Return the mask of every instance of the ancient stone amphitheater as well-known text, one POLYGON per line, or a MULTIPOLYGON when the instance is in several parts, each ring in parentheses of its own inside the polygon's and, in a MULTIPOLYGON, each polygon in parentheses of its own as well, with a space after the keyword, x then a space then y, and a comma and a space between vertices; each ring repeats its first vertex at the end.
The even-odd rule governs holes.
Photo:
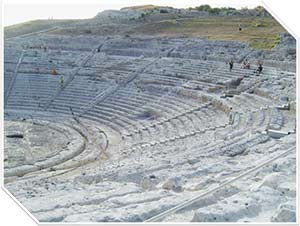
POLYGON ((252 49, 248 44, 231 41, 215 41, 202 38, 134 37, 79 35, 62 35, 41 33, 5 40, 4 61, 5 150, 4 155, 5 186, 36 219, 42 222, 117 222, 141 222, 203 194, 207 194, 181 209, 163 216, 160 221, 192 221, 251 222, 296 221, 296 110, 295 41, 290 35, 282 34, 280 44, 271 51, 252 49), (263 58, 264 65, 263 72, 259 75, 255 73, 256 65, 252 64, 250 69, 241 69, 240 64, 246 57, 251 63, 263 58), (239 179, 239 175, 273 158, 277 159, 239 179), (235 63, 232 72, 226 63, 232 57, 235 63), (233 123, 229 123, 229 115, 233 115, 233 123), (215 188, 215 192, 207 193, 215 188))

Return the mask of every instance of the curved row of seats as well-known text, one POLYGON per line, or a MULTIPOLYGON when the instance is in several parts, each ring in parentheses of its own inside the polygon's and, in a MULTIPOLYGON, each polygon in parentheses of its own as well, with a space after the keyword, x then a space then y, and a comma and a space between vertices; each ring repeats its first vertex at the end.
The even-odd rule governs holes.
MULTIPOLYGON (((154 82, 158 85, 185 85, 190 82, 206 87, 212 87, 220 81, 239 77, 250 72, 240 69, 235 69, 229 73, 227 66, 216 63, 182 59, 162 58, 157 62, 146 68, 144 72, 139 75, 135 83, 120 88, 99 103, 95 97, 110 88, 116 86, 121 77, 124 78, 128 77, 140 67, 147 64, 152 59, 144 58, 123 58, 119 56, 105 56, 95 53, 89 58, 88 62, 79 69, 73 80, 56 95, 60 88, 59 77, 47 74, 41 74, 19 73, 7 103, 6 108, 26 110, 44 110, 58 114, 71 115, 71 108, 75 115, 104 124, 118 131, 129 145, 152 142, 150 146, 172 142, 178 139, 183 139, 210 131, 216 131, 217 136, 226 137, 233 139, 242 137, 248 132, 249 128, 264 124, 266 120, 266 113, 269 118, 268 127, 273 128, 279 128, 283 124, 283 120, 276 110, 271 111, 259 110, 258 105, 262 107, 271 103, 267 101, 261 103, 257 101, 262 97, 253 97, 249 94, 240 95, 232 99, 225 100, 226 104, 233 107, 236 112, 249 112, 249 114, 239 114, 234 125, 228 127, 226 114, 213 107, 208 106, 195 99, 188 99, 174 93, 162 90, 143 90, 139 85, 154 82), (53 101, 44 109, 45 105, 53 96, 53 101), (96 102, 85 112, 89 103, 96 102), (114 79, 108 79, 114 75, 114 79)), ((32 51, 28 53, 22 65, 28 68, 38 62, 43 62, 41 53, 36 54, 32 51)), ((80 62, 83 55, 79 55, 73 62, 80 62)), ((67 52, 62 58, 70 56, 67 52)), ((21 71, 25 70, 21 67, 21 71)))
MULTIPOLYGON (((273 125, 279 127, 282 123, 282 113, 272 106, 272 101, 258 96, 252 96, 249 94, 245 94, 245 96, 241 98, 237 98, 225 103, 230 106, 234 105, 241 108, 240 113, 237 108, 233 125, 225 125, 218 127, 214 121, 211 125, 207 124, 204 126, 206 130, 202 131, 202 134, 212 130, 212 136, 207 137, 208 144, 211 140, 213 145, 211 147, 213 152, 211 154, 216 152, 230 156, 234 156, 243 153, 247 147, 251 147, 259 143, 263 143, 269 141, 269 136, 263 134, 262 132, 273 125), (219 148, 213 148, 217 146, 219 148)), ((185 145, 188 149, 188 136, 181 135, 179 130, 178 134, 169 140, 163 139, 162 141, 155 141, 144 143, 131 149, 127 149, 126 153, 134 152, 134 151, 147 148, 151 148, 151 153, 157 151, 158 149, 154 147, 158 144, 163 145, 168 141, 170 141, 174 148, 178 145, 175 141, 178 139, 186 139, 185 145)), ((206 121, 212 118, 217 119, 221 114, 219 113, 214 116, 212 110, 206 120, 204 115, 199 116, 198 119, 206 121)), ((204 147, 198 148, 196 152, 205 152, 206 148, 204 147)), ((202 124, 195 120, 193 124, 200 125, 202 124)), ((225 117, 221 121, 226 122, 227 118, 225 117)), ((159 150, 164 149, 161 145, 159 150)), ((170 143, 168 142, 168 147, 170 147, 170 143)), ((189 134, 193 135, 195 134, 191 133, 189 134)))
POLYGON ((153 121, 153 119, 139 119, 139 117, 149 110, 155 112, 158 116, 158 118, 166 118, 177 114, 191 108, 195 106, 195 105, 190 104, 180 98, 176 97, 170 96, 166 93, 160 92, 155 93, 139 92, 133 87, 127 87, 119 90, 111 96, 102 102, 96 105, 82 117, 98 117, 102 117, 102 115, 106 116, 108 120, 113 119, 110 124, 114 123, 115 121, 119 121, 120 127, 128 131, 123 135, 130 137, 131 136, 138 135, 135 131, 146 131, 141 128, 149 127, 153 121))

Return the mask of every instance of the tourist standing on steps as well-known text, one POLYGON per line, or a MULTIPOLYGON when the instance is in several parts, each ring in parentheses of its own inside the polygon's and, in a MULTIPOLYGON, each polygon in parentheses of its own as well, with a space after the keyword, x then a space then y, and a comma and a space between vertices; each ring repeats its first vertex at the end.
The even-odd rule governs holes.
POLYGON ((61 89, 64 85, 64 78, 63 74, 60 78, 60 81, 61 89))
POLYGON ((228 113, 229 119, 229 125, 232 125, 234 122, 234 112, 232 111, 232 107, 230 107, 229 114, 228 113))
POLYGON ((242 31, 242 27, 240 23, 239 26, 239 31, 242 31))
POLYGON ((250 62, 248 61, 247 60, 246 69, 250 69, 250 62))
POLYGON ((263 69, 262 64, 263 63, 259 63, 258 66, 257 71, 256 69, 256 74, 259 75, 260 75, 263 69))
POLYGON ((230 73, 232 71, 233 67, 233 61, 232 58, 229 62, 229 67, 230 73))

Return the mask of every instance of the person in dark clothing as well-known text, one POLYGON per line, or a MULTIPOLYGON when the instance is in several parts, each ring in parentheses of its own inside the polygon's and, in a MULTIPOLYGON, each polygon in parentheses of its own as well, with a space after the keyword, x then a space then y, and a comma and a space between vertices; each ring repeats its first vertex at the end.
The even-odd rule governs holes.
POLYGON ((228 113, 229 121, 229 125, 232 125, 234 122, 234 115, 235 117, 233 110, 231 106, 228 113))
POLYGON ((242 31, 242 27, 240 23, 239 26, 239 31, 242 31))
POLYGON ((73 111, 72 107, 69 107, 71 113, 74 118, 75 116, 75 115, 73 111))
POLYGON ((230 73, 233 68, 233 60, 230 60, 229 65, 229 67, 230 73))
POLYGON ((262 63, 259 63, 258 67, 256 72, 258 73, 256 74, 261 74, 262 70, 263 70, 262 63))

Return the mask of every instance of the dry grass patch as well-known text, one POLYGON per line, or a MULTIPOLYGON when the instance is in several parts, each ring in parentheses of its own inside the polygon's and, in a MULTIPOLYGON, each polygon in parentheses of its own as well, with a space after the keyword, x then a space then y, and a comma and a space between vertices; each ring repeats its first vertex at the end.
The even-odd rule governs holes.
POLYGON ((277 45, 280 41, 279 34, 286 31, 284 29, 274 18, 256 18, 250 17, 246 18, 232 17, 206 17, 204 18, 183 19, 171 20, 166 20, 142 25, 136 29, 133 33, 142 33, 151 35, 168 36, 180 36, 185 35, 191 37, 204 37, 215 40, 228 40, 246 42, 250 43, 251 47, 262 49, 270 49, 277 45), (238 30, 241 25, 242 31, 238 30))

